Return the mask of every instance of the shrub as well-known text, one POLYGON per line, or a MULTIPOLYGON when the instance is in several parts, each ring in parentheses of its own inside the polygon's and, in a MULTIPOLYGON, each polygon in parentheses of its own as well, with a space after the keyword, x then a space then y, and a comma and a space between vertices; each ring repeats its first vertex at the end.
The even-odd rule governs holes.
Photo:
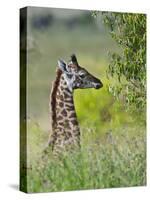
MULTIPOLYGON (((120 48, 120 53, 113 52, 115 53, 110 53, 110 63, 108 67, 107 73, 108 77, 112 77, 115 80, 114 83, 109 84, 109 90, 114 96, 123 100, 128 109, 131 105, 136 110, 141 110, 145 109, 146 101, 146 14, 117 13, 109 12, 103 12, 102 17, 104 24, 107 26, 112 37, 116 42, 120 48)), ((99 14, 99 12, 94 12, 93 15, 97 17, 99 14)))

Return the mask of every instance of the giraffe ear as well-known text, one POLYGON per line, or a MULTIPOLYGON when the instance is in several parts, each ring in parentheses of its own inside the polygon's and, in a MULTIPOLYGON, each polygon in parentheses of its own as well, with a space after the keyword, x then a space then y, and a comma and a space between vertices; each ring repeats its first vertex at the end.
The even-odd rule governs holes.
POLYGON ((75 54, 72 54, 71 56, 71 60, 73 63, 78 65, 78 62, 75 54))
POLYGON ((67 66, 65 62, 63 60, 59 59, 58 61, 58 65, 59 69, 60 69, 64 72, 67 72, 67 66))

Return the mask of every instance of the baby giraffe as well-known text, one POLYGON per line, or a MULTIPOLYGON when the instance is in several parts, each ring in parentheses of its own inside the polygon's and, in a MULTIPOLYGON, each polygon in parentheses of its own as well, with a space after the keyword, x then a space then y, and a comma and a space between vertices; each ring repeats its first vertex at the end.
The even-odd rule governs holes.
POLYGON ((76 148, 80 146, 80 131, 78 122, 75 110, 73 95, 74 90, 80 88, 80 89, 91 88, 100 89, 103 85, 101 81, 92 75, 85 69, 79 65, 77 59, 75 55, 72 55, 71 58, 70 62, 68 64, 62 60, 58 60, 58 67, 56 76, 56 80, 54 81, 51 93, 51 98, 50 103, 51 109, 52 131, 52 133, 50 137, 49 144, 52 148, 52 151, 57 154, 61 152, 76 148))

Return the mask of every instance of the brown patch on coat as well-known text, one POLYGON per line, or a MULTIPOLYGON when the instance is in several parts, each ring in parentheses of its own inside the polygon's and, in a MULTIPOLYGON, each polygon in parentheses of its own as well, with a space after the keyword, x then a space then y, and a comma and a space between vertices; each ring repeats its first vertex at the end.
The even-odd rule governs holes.
POLYGON ((63 117, 59 115, 57 118, 57 120, 62 120, 63 118, 63 117))
POLYGON ((65 124, 62 122, 58 122, 59 125, 62 126, 65 124))
POLYGON ((65 106, 64 105, 64 103, 63 102, 59 102, 58 106, 59 105, 61 107, 65 106))
POLYGON ((74 125, 78 125, 78 124, 77 120, 71 120, 71 123, 74 125))
POLYGON ((72 105, 67 105, 66 103, 66 107, 68 111, 70 111, 74 110, 74 106, 72 105))
POLYGON ((64 98, 71 98, 69 97, 71 96, 66 93, 64 93, 64 98))
POLYGON ((71 113, 69 117, 71 118, 75 118, 76 117, 76 113, 74 112, 72 113, 71 113))
POLYGON ((63 109, 63 112, 62 110, 61 114, 66 117, 67 116, 67 112, 63 109))

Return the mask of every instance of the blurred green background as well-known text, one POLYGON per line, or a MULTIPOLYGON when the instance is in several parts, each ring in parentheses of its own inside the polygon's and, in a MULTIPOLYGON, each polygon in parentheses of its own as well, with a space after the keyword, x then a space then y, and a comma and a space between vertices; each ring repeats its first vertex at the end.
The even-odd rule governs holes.
MULTIPOLYGON (((129 178, 126 183, 120 182, 110 181, 108 177, 116 177, 115 173, 110 169, 106 170, 106 183, 97 179, 97 188, 138 185, 145 184, 145 172, 143 169, 145 166, 145 113, 134 114, 126 110, 121 101, 115 99, 108 91, 107 87, 108 83, 115 82, 115 80, 106 78, 106 70, 110 62, 108 52, 119 52, 121 51, 109 34, 102 21, 101 16, 94 18, 90 11, 86 11, 48 8, 39 8, 29 7, 27 12, 28 16, 27 31, 27 113, 28 121, 27 146, 28 164, 32 165, 47 144, 51 126, 49 110, 49 99, 52 83, 55 79, 55 74, 57 66, 57 60, 61 58, 68 62, 72 53, 75 53, 81 66, 86 68, 91 73, 102 80, 104 87, 99 90, 92 89, 78 90, 74 91, 75 105, 81 129, 81 147, 90 148, 94 146, 97 155, 102 155, 98 149, 103 144, 108 148, 102 153, 107 152, 103 159, 107 160, 107 155, 109 158, 109 166, 115 161, 111 158, 113 150, 111 145, 107 138, 114 136, 121 137, 116 145, 118 149, 122 143, 123 153, 124 157, 117 157, 119 163, 123 160, 122 165, 126 168, 124 162, 130 163, 136 160, 131 171, 134 172, 135 165, 137 165, 137 155, 139 155, 140 163, 142 154, 143 165, 136 170, 144 174, 138 175, 140 179, 133 177, 133 183, 130 179, 130 174, 126 173, 122 175, 122 171, 117 171, 118 175, 124 179, 128 174, 129 178), (140 149, 132 159, 125 154, 126 148, 129 144, 128 140, 132 142, 132 137, 138 136, 140 135, 139 144, 137 139, 130 151, 131 155, 139 145, 140 149), (122 137, 125 138, 124 143, 122 137)), ((45 179, 39 180, 39 176, 42 177, 46 176, 48 181, 50 177, 47 170, 42 176, 43 168, 41 167, 39 175, 33 166, 31 172, 29 169, 29 191, 51 191, 93 188, 93 184, 87 186, 83 184, 75 185, 70 188, 67 184, 71 184, 70 175, 66 177, 60 169, 55 166, 52 170, 57 170, 56 177, 60 185, 57 187, 53 181, 53 187, 49 182, 45 187, 44 183, 45 179), (66 181, 66 185, 61 185, 62 181, 58 179, 62 175, 66 181)), ((82 167, 85 158, 81 157, 77 169, 82 167)), ((21 41, 21 52, 24 53, 24 45, 21 41)), ((68 168, 62 168, 70 170, 71 164, 68 164, 68 168)), ((96 165, 96 169, 100 170, 99 165, 96 165)), ((117 154, 121 150, 117 149, 117 154)), ((103 166, 102 171, 106 167, 103 166)), ((117 170, 121 170, 118 166, 117 170)), ((92 177, 94 181, 94 175, 92 177)), ((97 174, 95 178, 99 176, 97 174)), ((75 183, 79 181, 75 180, 75 183)))
POLYGON ((108 51, 120 51, 105 28, 100 18, 96 19, 91 15, 91 11, 66 10, 64 9, 60 10, 56 9, 38 8, 28 8, 28 35, 27 39, 28 45, 28 90, 28 117, 39 123, 44 130, 48 130, 50 125, 49 116, 49 98, 52 82, 55 78, 55 73, 58 59, 62 58, 67 61, 69 60, 72 53, 76 54, 79 63, 97 77, 101 79, 105 86, 100 90, 89 89, 83 90, 75 90, 75 102, 78 116, 81 123, 93 124, 96 123, 102 130, 102 126, 106 124, 108 126, 113 123, 117 125, 130 122, 132 120, 119 106, 108 92, 107 87, 108 80, 105 72, 109 63, 108 51))

